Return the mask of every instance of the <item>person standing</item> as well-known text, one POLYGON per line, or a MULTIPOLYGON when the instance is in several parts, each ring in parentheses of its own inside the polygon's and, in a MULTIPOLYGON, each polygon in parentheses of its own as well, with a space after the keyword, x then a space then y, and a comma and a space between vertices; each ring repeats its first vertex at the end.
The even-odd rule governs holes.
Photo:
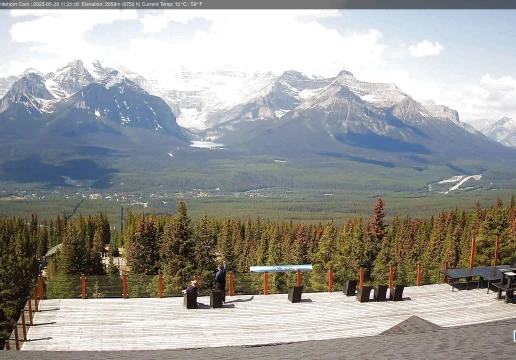
POLYGON ((224 261, 222 265, 218 267, 218 271, 215 278, 216 282, 216 289, 222 291, 223 302, 225 303, 225 299, 226 275, 226 262, 224 261))

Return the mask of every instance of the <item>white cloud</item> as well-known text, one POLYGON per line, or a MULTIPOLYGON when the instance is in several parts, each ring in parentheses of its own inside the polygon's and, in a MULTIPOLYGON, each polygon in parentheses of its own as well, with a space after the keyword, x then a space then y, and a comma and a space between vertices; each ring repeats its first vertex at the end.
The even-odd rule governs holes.
MULTIPOLYGON (((12 41, 30 44, 30 51, 45 53, 60 61, 54 68, 74 59, 98 58, 118 62, 144 74, 151 68, 165 77, 179 66, 206 68, 228 65, 243 65, 250 69, 273 71, 277 73, 292 69, 320 75, 334 75, 344 69, 354 72, 375 69, 382 66, 386 46, 382 41, 382 35, 377 29, 345 34, 323 24, 322 20, 341 16, 338 10, 236 10, 228 11, 206 10, 157 11, 141 13, 125 10, 76 11, 72 10, 45 11, 41 10, 12 11, 11 15, 22 20, 11 27, 12 41), (119 20, 139 19, 144 28, 141 35, 129 41, 129 48, 100 46, 85 40, 85 34, 99 24, 109 24, 119 20), (191 31, 193 19, 205 19, 209 26, 184 39, 177 38, 164 40, 160 32, 172 23, 181 24, 191 31), (148 65, 152 59, 152 67, 148 65)), ((22 68, 24 62, 11 63, 11 70, 22 68)), ((26 61, 27 66, 35 66, 34 62, 26 61)), ((54 69, 41 69, 45 71, 54 69)))
POLYGON ((213 67, 229 64, 239 64, 254 69, 272 71, 277 73, 292 69, 298 69, 308 73, 323 75, 335 75, 342 69, 353 71, 380 66, 386 46, 381 43, 382 35, 379 31, 372 30, 344 35, 335 30, 322 24, 321 19, 339 17, 340 13, 336 10, 274 10, 254 11, 236 10, 232 11, 194 10, 186 11, 165 11, 160 14, 144 15, 141 19, 146 35, 132 40, 131 50, 127 57, 136 61, 139 53, 154 54, 153 58, 161 59, 169 66, 213 67), (210 25, 207 31, 198 31, 189 41, 178 44, 157 40, 150 35, 164 29, 168 23, 186 24, 197 18, 208 20, 210 25))
MULTIPOLYGON (((21 18, 21 21, 12 26, 10 32, 11 37, 14 42, 30 44, 30 50, 34 52, 41 52, 52 55, 56 58, 60 58, 69 60, 78 59, 96 53, 102 53, 105 49, 88 43, 84 38, 85 34, 100 24, 109 24, 121 20, 134 20, 138 18, 138 13, 132 10, 20 10, 10 10, 11 17, 21 18)), ((19 63, 11 63, 11 72, 23 64, 19 63)), ((36 62, 28 59, 27 64, 36 62)), ((42 70, 42 66, 33 66, 42 70)))
MULTIPOLYGON (((506 76, 498 78, 494 78, 486 74, 475 84, 466 84, 462 85, 452 84, 435 84, 427 89, 425 99, 432 98, 438 103, 446 105, 458 111, 461 120, 466 122, 478 119, 499 119, 504 116, 516 117, 516 79, 506 76)), ((424 88, 424 83, 418 85, 424 88)))
POLYGON ((444 50, 444 46, 437 42, 434 44, 427 40, 423 40, 423 41, 415 45, 408 46, 409 55, 415 57, 419 57, 436 56, 440 54, 444 50))

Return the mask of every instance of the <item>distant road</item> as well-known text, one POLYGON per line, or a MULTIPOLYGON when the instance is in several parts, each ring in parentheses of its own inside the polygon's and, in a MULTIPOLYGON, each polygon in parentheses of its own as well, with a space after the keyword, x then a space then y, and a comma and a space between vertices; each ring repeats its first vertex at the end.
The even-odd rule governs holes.
MULTIPOLYGON (((203 359, 280 359, 290 360, 307 359, 440 359, 490 359, 511 357, 516 351, 516 342, 513 342, 513 333, 516 329, 516 318, 510 320, 443 329, 422 333, 395 335, 381 335, 369 337, 314 341, 254 347, 228 347, 179 350, 98 352, 100 351, 74 352, 32 352, 0 351, 0 359, 69 360, 157 360, 182 359, 188 360, 203 359)), ((216 332, 216 325, 212 329, 216 332)), ((137 338, 129 341, 138 341, 137 338)), ((129 340, 131 334, 127 334, 129 340)))

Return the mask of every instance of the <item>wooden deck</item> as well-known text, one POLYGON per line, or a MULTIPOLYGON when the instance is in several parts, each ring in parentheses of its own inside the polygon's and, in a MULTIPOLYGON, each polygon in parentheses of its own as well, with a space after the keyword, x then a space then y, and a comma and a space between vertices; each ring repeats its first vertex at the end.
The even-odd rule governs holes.
POLYGON ((415 314, 444 328, 516 318, 516 306, 495 300, 494 292, 487 294, 485 289, 452 292, 449 285, 429 285, 405 288, 404 298, 411 298, 400 302, 360 303, 353 297, 346 297, 341 292, 303 294, 303 302, 294 304, 288 302, 286 294, 227 297, 224 309, 210 309, 208 297, 201 297, 197 300, 206 307, 189 311, 182 307, 183 298, 145 299, 77 299, 45 300, 40 303, 40 311, 35 316, 34 321, 37 326, 31 327, 28 334, 29 342, 24 343, 22 350, 78 351, 93 350, 148 350, 253 345, 377 335, 415 314))

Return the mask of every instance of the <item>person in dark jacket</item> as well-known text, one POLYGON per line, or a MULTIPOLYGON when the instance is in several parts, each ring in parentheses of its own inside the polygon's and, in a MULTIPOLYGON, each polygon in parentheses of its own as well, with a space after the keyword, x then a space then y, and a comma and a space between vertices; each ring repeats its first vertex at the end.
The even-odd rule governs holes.
POLYGON ((224 260, 223 265, 222 265, 218 267, 218 271, 215 278, 216 282, 216 289, 222 291, 223 301, 225 304, 225 297, 226 277, 226 264, 224 260))
POLYGON ((194 279, 191 283, 191 287, 190 285, 187 289, 183 290, 183 294, 188 293, 198 293, 197 281, 195 280, 194 279))

